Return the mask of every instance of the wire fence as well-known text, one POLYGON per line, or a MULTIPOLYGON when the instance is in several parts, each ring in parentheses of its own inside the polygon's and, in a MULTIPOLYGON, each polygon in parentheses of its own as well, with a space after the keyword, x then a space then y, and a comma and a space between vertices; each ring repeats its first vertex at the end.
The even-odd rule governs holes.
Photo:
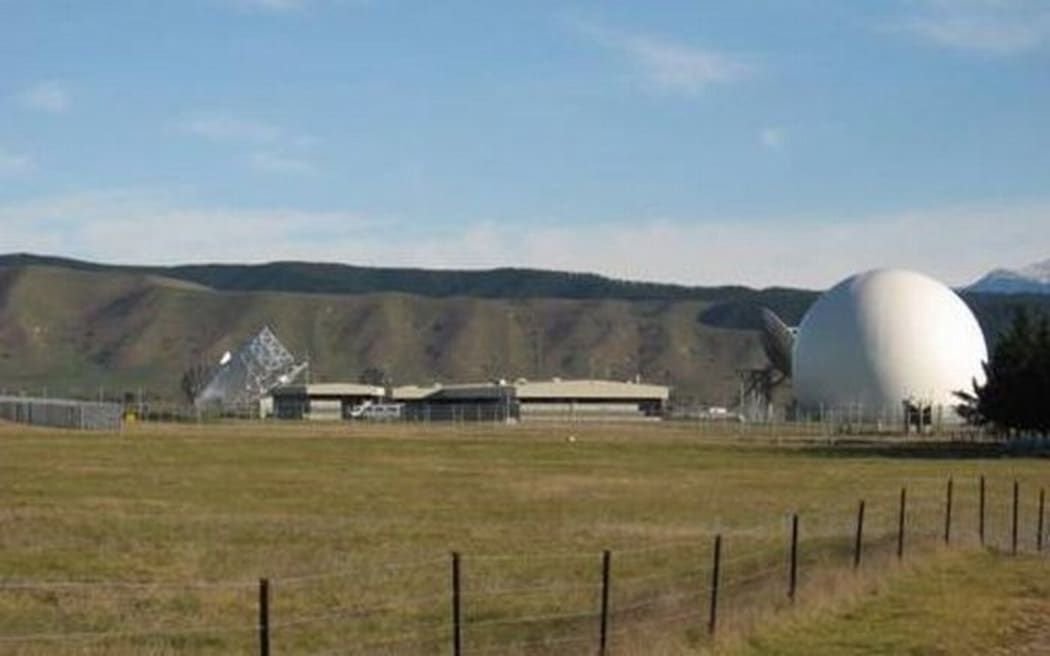
POLYGON ((0 420, 41 426, 88 430, 120 430, 122 415, 122 405, 114 403, 17 396, 0 396, 0 420))
POLYGON ((899 489, 880 491, 834 507, 811 509, 748 526, 716 528, 692 539, 648 543, 597 552, 458 553, 387 562, 367 561, 342 569, 245 580, 144 581, 0 579, 0 654, 217 653, 400 654, 411 653, 492 654, 647 653, 655 640, 696 647, 725 631, 744 630, 762 617, 807 599, 837 594, 860 572, 877 572, 898 561, 940 548, 981 546, 1005 555, 1043 552, 1047 536, 1044 489, 981 479, 915 479, 899 489))
POLYGON ((627 420, 661 421, 671 427, 696 434, 777 439, 788 435, 836 441, 858 437, 899 437, 912 439, 923 436, 964 441, 985 441, 999 439, 992 431, 963 423, 951 407, 937 406, 930 415, 906 422, 902 412, 876 411, 857 404, 844 409, 831 409, 802 413, 772 412, 750 417, 734 412, 713 415, 671 405, 661 414, 638 408, 604 404, 584 404, 565 412, 523 406, 520 410, 501 403, 464 401, 455 403, 418 403, 388 404, 400 407, 397 412, 353 415, 349 401, 336 411, 309 413, 307 401, 283 402, 275 408, 269 396, 260 401, 198 407, 188 403, 127 394, 120 404, 126 416, 142 422, 187 423, 210 423, 233 420, 241 422, 282 423, 323 420, 329 423, 474 426, 480 429, 517 423, 547 425, 552 424, 589 426, 599 424, 622 425, 627 420))

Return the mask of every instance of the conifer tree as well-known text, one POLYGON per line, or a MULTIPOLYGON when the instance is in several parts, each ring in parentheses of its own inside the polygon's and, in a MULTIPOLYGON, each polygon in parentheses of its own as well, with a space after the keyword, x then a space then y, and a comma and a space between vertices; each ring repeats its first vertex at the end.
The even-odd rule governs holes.
POLYGON ((1036 433, 1045 435, 1050 433, 1050 318, 1042 316, 1036 322, 1022 309, 1016 314, 1012 325, 996 346, 989 362, 984 364, 985 380, 983 384, 973 383, 973 392, 956 392, 962 403, 956 407, 962 417, 975 424, 988 426, 1006 436, 1036 433))

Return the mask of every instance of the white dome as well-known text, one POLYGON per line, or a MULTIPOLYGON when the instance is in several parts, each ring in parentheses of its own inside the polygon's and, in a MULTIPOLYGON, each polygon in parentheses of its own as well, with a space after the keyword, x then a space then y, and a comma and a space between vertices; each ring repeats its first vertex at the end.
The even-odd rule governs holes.
POLYGON ((950 288, 926 276, 906 270, 881 269, 859 274, 844 280, 820 297, 805 315, 799 327, 793 354, 793 384, 798 403, 805 409, 860 416, 868 419, 895 418, 902 415, 902 403, 905 399, 945 408, 945 419, 955 414, 948 411, 957 401, 952 392, 970 389, 972 378, 983 382, 982 362, 987 361, 987 350, 982 330, 969 308, 950 288))

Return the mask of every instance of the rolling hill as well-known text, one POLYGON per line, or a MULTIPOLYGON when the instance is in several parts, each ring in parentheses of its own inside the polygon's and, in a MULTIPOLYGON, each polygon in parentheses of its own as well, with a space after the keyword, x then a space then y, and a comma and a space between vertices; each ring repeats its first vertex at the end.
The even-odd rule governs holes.
POLYGON ((771 298, 797 295, 800 291, 778 288, 755 290, 742 286, 692 287, 671 284, 618 280, 594 274, 511 268, 484 270, 430 270, 426 269, 362 267, 342 264, 288 261, 259 264, 208 264, 165 267, 114 265, 94 263, 65 258, 20 253, 0 256, 0 268, 43 266, 85 272, 148 274, 189 282, 221 291, 265 291, 337 294, 361 294, 377 292, 400 292, 428 297, 535 298, 652 300, 697 300, 716 301, 742 297, 771 298))
MULTIPOLYGON (((710 403, 730 404, 737 394, 737 368, 759 366, 765 362, 756 332, 758 305, 770 306, 790 323, 798 322, 817 292, 790 289, 706 288, 618 281, 595 275, 509 269, 465 272, 366 268, 304 263, 175 267, 123 267, 25 255, 0 256, 0 388, 80 396, 138 391, 170 399, 179 398, 179 375, 193 363, 212 360, 264 324, 270 324, 293 351, 310 359, 315 380, 355 380, 368 367, 379 367, 397 383, 558 376, 634 377, 674 385, 679 396, 710 403)), ((1048 297, 966 296, 990 336, 997 335, 1018 303, 1050 308, 1048 297)))

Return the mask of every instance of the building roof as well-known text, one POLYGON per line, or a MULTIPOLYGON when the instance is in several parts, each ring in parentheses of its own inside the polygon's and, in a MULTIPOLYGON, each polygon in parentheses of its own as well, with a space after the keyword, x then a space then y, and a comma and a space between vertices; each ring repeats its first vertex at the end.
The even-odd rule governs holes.
POLYGON ((344 383, 334 382, 332 383, 314 383, 303 385, 290 385, 277 388, 272 392, 274 396, 317 397, 322 396, 365 396, 382 397, 386 395, 384 387, 354 383, 344 383))
POLYGON ((640 399, 666 401, 669 397, 670 388, 666 386, 627 382, 589 379, 573 380, 563 380, 556 379, 549 381, 523 381, 515 384, 517 399, 523 400, 558 399, 566 398, 579 399, 636 400, 640 399))
POLYGON ((564 399, 639 400, 666 401, 669 396, 670 388, 665 386, 606 380, 565 380, 555 379, 547 381, 527 381, 521 380, 511 383, 495 382, 468 384, 396 387, 392 391, 392 398, 397 401, 441 400, 498 398, 507 396, 523 400, 560 400, 564 399))
POLYGON ((457 400, 496 399, 514 395, 514 387, 505 384, 485 382, 487 383, 457 384, 447 385, 437 384, 429 387, 409 386, 398 387, 393 389, 391 395, 394 401, 443 400, 457 400))
POLYGON ((429 386, 406 385, 392 388, 391 393, 391 398, 396 401, 405 401, 422 400, 434 394, 441 389, 441 385, 436 384, 429 386))

